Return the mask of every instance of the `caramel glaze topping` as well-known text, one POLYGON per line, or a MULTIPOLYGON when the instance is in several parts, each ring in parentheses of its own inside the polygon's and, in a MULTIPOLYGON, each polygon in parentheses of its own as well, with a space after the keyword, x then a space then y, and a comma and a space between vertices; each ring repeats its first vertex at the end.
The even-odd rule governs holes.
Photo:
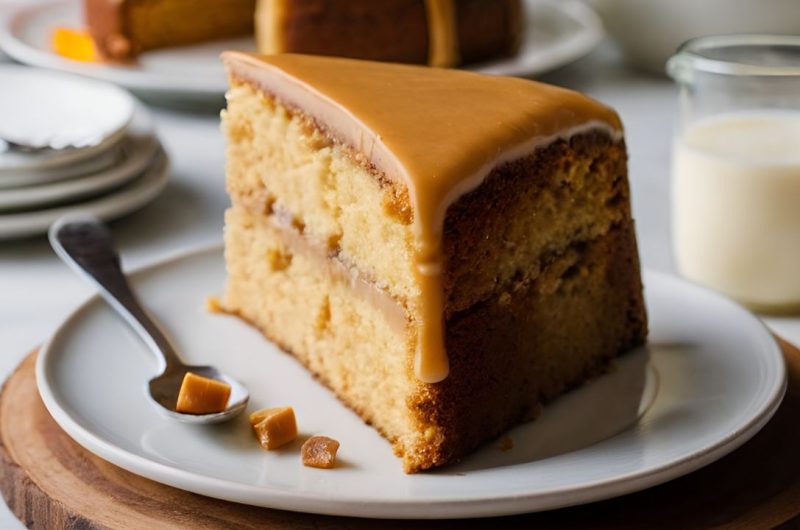
POLYGON ((291 54, 267 56, 228 51, 222 56, 232 77, 252 84, 312 117, 340 141, 363 153, 380 173, 407 186, 414 213, 415 253, 415 272, 419 287, 416 355, 414 367, 418 380, 430 384, 446 379, 449 368, 444 343, 444 315, 442 231, 447 208, 462 195, 478 187, 494 167, 530 154, 539 146, 591 128, 603 129, 621 139, 622 127, 616 112, 578 93, 528 80, 481 75, 463 71, 291 54))

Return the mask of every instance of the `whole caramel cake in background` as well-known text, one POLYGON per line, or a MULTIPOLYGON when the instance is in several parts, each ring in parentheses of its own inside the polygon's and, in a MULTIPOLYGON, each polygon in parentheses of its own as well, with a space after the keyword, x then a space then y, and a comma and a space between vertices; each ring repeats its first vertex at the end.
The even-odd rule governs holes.
POLYGON ((298 52, 440 66, 449 66, 482 61, 514 54, 519 44, 522 22, 521 0, 260 0, 102 0, 84 0, 87 25, 98 48, 105 57, 119 60, 132 59, 143 51, 251 34, 255 31, 259 50, 265 53, 298 52))
POLYGON ((613 357, 645 341, 646 322, 626 172, 626 151, 618 116, 610 109, 578 93, 522 79, 485 76, 461 71, 298 55, 261 56, 233 52, 224 54, 231 84, 223 120, 227 141, 227 186, 233 204, 226 214, 225 249, 228 278, 222 302, 224 309, 245 319, 300 361, 350 407, 391 441, 407 473, 455 462, 487 440, 536 415, 541 405, 606 369, 613 357))

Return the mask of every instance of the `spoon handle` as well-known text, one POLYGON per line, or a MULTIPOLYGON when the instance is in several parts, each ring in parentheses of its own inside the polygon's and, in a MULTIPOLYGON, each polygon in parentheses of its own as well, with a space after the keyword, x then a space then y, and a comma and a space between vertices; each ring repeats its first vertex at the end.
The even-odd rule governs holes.
POLYGON ((131 289, 121 269, 119 256, 114 247, 109 229, 101 222, 89 215, 63 217, 50 226, 49 235, 50 243, 58 256, 73 269, 96 286, 104 300, 135 330, 152 351, 162 359, 166 370, 183 366, 182 361, 165 335, 142 307, 131 289))

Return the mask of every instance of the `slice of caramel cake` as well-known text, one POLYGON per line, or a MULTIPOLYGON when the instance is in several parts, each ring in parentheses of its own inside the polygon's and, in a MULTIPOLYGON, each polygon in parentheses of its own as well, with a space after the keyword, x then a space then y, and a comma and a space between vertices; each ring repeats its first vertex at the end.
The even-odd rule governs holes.
POLYGON ((182 46, 245 35, 253 33, 255 0, 83 0, 83 9, 87 26, 97 48, 105 58, 113 60, 129 60, 146 51, 162 48, 182 46))
POLYGON ((486 76, 460 71, 298 55, 260 56, 234 52, 224 54, 231 85, 223 121, 227 140, 227 187, 233 203, 226 215, 226 261, 229 275, 222 306, 260 328, 267 337, 295 356, 345 403, 390 440, 408 473, 452 462, 521 421, 533 418, 542 404, 603 370, 613 357, 645 341, 646 322, 627 180, 626 154, 620 121, 614 111, 576 92, 526 80, 486 76))

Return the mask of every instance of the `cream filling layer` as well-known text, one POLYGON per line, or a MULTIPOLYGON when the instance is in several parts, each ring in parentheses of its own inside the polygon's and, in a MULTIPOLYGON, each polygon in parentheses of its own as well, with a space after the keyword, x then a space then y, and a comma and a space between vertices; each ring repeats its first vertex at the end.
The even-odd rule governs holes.
POLYGON ((374 281, 366 277, 354 266, 349 265, 342 256, 331 253, 325 241, 311 237, 301 232, 295 225, 293 215, 276 207, 262 219, 279 234, 280 239, 291 254, 299 254, 316 265, 317 270, 321 271, 331 283, 343 286, 357 297, 367 302, 384 315, 391 328, 400 334, 405 334, 407 330, 408 320, 404 304, 379 287, 374 281))

